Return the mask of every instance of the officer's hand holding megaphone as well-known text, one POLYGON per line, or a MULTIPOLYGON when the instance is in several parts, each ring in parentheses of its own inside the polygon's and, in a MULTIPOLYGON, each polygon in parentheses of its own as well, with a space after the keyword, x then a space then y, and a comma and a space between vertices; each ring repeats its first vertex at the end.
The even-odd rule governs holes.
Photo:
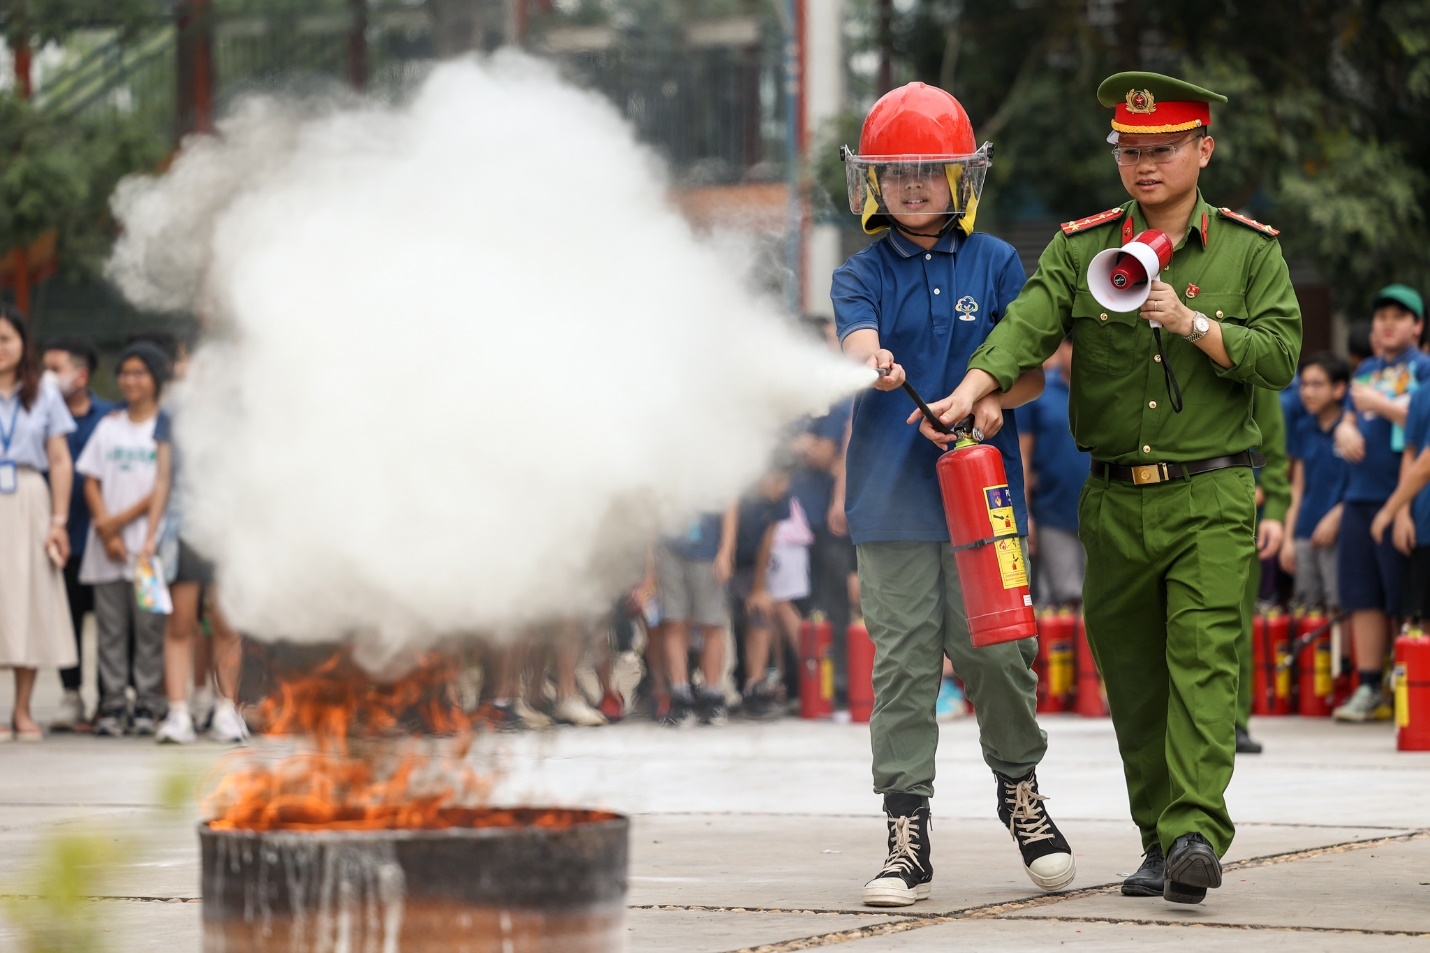
POLYGON ((1193 332, 1194 312, 1182 303, 1174 287, 1162 281, 1153 280, 1147 299, 1140 308, 1139 315, 1142 319, 1159 324, 1171 334, 1184 336, 1193 332))

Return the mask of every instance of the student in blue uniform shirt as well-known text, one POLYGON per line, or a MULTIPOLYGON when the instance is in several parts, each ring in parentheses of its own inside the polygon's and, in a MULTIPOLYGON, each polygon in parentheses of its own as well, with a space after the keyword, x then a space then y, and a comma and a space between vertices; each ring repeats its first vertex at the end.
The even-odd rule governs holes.
POLYGON ((1357 366, 1348 397, 1350 406, 1336 432, 1336 448, 1351 465, 1342 517, 1338 561, 1338 585, 1342 608, 1352 614, 1351 623, 1359 685, 1352 697, 1332 714, 1337 721, 1387 720, 1392 713, 1383 693, 1383 670, 1393 619, 1402 609, 1406 558, 1388 539, 1376 544, 1370 534, 1371 521, 1396 489, 1405 445, 1404 429, 1412 393, 1430 384, 1430 358, 1416 348, 1424 328, 1424 308, 1420 293, 1404 285, 1389 285, 1372 302, 1372 339, 1378 354, 1357 366))
MULTIPOLYGON (((1046 812, 1035 772, 1048 747, 1035 715, 1034 639, 973 649, 936 476, 939 448, 907 423, 914 406, 900 388, 905 379, 921 394, 946 395, 962 380, 969 358, 1017 295, 1026 277, 1013 247, 972 228, 991 147, 977 148, 967 113, 951 94, 916 82, 882 96, 865 121, 858 154, 844 154, 852 209, 860 213, 866 233, 889 232, 849 259, 833 276, 832 294, 838 332, 845 354, 884 374, 856 399, 846 462, 845 514, 856 549, 864 620, 876 648, 871 736, 875 791, 883 795, 889 853, 880 872, 863 887, 865 905, 905 906, 930 896, 930 809, 938 732, 934 710, 946 654, 961 677, 977 713, 984 759, 995 775, 998 815, 1016 841, 1025 871, 1042 889, 1060 889, 1072 881, 1076 867, 1071 849, 1046 812)), ((1011 409, 1038 395, 1043 376, 1040 368, 975 408, 976 423, 1002 455, 1018 527, 1027 526, 1017 428, 1011 409)))
POLYGON ((1423 625, 1430 622, 1430 387, 1422 387, 1412 397, 1405 427, 1404 466, 1396 490, 1372 522, 1371 535, 1378 544, 1389 542, 1409 558, 1402 615, 1409 623, 1423 625))
POLYGON ((1019 411, 1020 441, 1031 520, 1029 527, 1030 554, 1036 584, 1034 595, 1040 602, 1056 606, 1081 603, 1086 556, 1078 535, 1078 502, 1090 463, 1089 455, 1079 450, 1069 428, 1068 391, 1073 345, 1069 337, 1044 364, 1046 385, 1042 394, 1019 411))
POLYGON ((1337 610, 1340 604, 1337 582, 1337 553, 1345 490, 1349 476, 1348 464, 1335 453, 1334 430, 1340 419, 1350 372, 1344 359, 1325 352, 1306 359, 1298 375, 1301 412, 1293 428, 1288 425, 1288 454, 1293 457, 1292 500, 1286 521, 1287 529, 1280 558, 1281 567, 1294 576, 1293 604, 1337 610))

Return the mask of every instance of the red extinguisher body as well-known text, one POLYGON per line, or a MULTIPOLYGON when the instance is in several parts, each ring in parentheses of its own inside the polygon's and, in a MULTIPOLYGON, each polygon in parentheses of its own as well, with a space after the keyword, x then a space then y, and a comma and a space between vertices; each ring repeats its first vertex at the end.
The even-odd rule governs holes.
MULTIPOLYGON (((1331 634, 1328 629, 1315 636, 1314 640, 1301 651, 1299 658, 1299 689, 1298 710, 1303 717, 1329 717, 1333 711, 1334 683, 1332 672, 1331 634)), ((1319 612, 1313 610, 1300 619, 1299 631, 1307 635, 1325 626, 1328 619, 1319 612)))
POLYGON ((1268 672, 1267 619, 1264 613, 1258 612, 1253 616, 1252 625, 1252 700, 1251 713, 1258 716, 1268 714, 1270 710, 1270 697, 1268 672))
POLYGON ((846 635, 847 687, 850 718, 855 723, 866 723, 870 721, 874 704, 873 675, 875 648, 864 623, 860 621, 850 625, 846 635))
POLYGON ((1294 666, 1290 653, 1293 635, 1290 617, 1284 612, 1274 610, 1268 616, 1266 621, 1268 676, 1268 715, 1288 715, 1293 713, 1292 687, 1294 666))
POLYGON ((1078 614, 1074 623, 1076 674, 1076 712, 1083 717, 1106 717, 1109 713, 1104 686, 1089 643, 1083 617, 1078 614))
POLYGON ((832 626, 829 621, 820 617, 803 622, 800 629, 801 674, 800 681, 800 718, 815 719, 831 717, 833 710, 833 687, 832 626))
POLYGON ((1013 502, 1000 452, 994 447, 963 440, 938 460, 937 475, 960 580, 972 643, 979 647, 1036 636, 1037 626, 1013 502))
POLYGON ((1397 727, 1397 749, 1403 751, 1419 751, 1430 750, 1430 639, 1418 632, 1396 639, 1394 653, 1394 683, 1395 715, 1397 727))
POLYGON ((1063 712, 1072 710, 1075 690, 1074 639, 1074 616, 1065 609, 1056 611, 1047 610, 1039 618, 1038 653, 1035 665, 1039 680, 1037 708, 1038 712, 1063 712))

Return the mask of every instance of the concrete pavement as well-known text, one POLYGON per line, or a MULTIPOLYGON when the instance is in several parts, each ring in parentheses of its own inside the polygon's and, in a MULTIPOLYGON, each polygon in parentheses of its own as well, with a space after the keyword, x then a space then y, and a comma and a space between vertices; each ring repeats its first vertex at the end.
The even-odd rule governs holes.
MULTIPOLYGON (((848 951, 1198 950, 1392 951, 1430 948, 1430 754, 1397 754, 1389 725, 1347 726, 1300 718, 1260 719, 1252 726, 1268 753, 1241 760, 1229 795, 1239 832, 1227 859, 1226 885, 1194 907, 1119 896, 1116 882, 1139 863, 1140 844, 1129 821, 1110 723, 1067 716, 1046 716, 1052 748, 1038 775, 1050 809, 1076 850, 1080 872, 1070 891, 1045 896, 1025 878, 1013 842, 995 818, 993 778, 981 761, 971 719, 944 726, 934 811, 934 895, 910 909, 874 910, 859 905, 859 888, 883 860, 883 830, 878 798, 869 792, 867 728, 792 720, 674 731, 639 721, 602 729, 566 729, 488 739, 473 754, 479 765, 499 778, 498 801, 608 807, 633 815, 628 927, 633 953, 777 953, 837 946, 848 951)), ((88 919, 102 950, 199 950, 200 914, 195 808, 186 794, 179 809, 165 809, 163 788, 191 787, 225 752, 215 744, 163 749, 147 740, 57 736, 39 744, 0 746, 0 950, 21 950, 22 923, 55 915, 88 919), (91 899, 63 912, 35 896, 58 837, 80 833, 115 852, 82 892, 91 899)), ((39 717, 55 700, 44 673, 39 717)), ((0 709, 9 711, 7 677, 0 709)))

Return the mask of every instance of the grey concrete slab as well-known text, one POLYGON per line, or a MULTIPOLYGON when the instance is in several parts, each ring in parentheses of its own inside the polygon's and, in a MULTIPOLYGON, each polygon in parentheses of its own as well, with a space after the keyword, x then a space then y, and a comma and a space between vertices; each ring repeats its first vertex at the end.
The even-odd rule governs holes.
MULTIPOLYGON (((638 722, 597 730, 562 730, 489 739, 480 747, 476 762, 498 778, 498 800, 610 807, 633 814, 631 888, 633 948, 726 951, 769 945, 777 953, 802 936, 848 940, 848 929, 905 927, 871 920, 857 902, 858 888, 883 858, 879 799, 869 791, 867 727, 788 721, 673 732, 638 722)), ((1400 940, 1373 933, 1288 932, 1291 926, 1364 924, 1366 929, 1421 929, 1424 921, 1398 912, 1401 905, 1426 905, 1418 879, 1430 866, 1422 841, 1391 850, 1340 851, 1242 871, 1206 907, 1176 913, 1137 912, 1147 923, 1106 923, 1128 918, 1119 897, 1079 893, 1029 908, 998 907, 993 919, 959 920, 848 943, 848 949, 1045 949, 1068 943, 1091 949, 1178 948, 1192 932, 1202 949, 1314 949, 1328 935, 1340 938, 1325 949, 1399 949, 1400 940)), ((215 745, 163 749, 147 740, 57 737, 37 745, 0 745, 0 891, 15 897, 34 881, 44 844, 52 833, 84 830, 137 842, 100 892, 131 897, 193 897, 199 877, 193 811, 163 812, 161 789, 176 778, 192 781, 226 753, 215 745)), ((1244 860, 1405 833, 1427 827, 1422 794, 1430 785, 1430 755, 1396 753, 1389 725, 1347 726, 1294 718, 1259 720, 1254 726, 1268 753, 1241 761, 1229 797, 1240 830, 1228 860, 1244 860)), ((969 720, 944 726, 935 809, 935 894, 917 911, 946 915, 1043 897, 1024 876, 1011 841, 994 816, 993 781, 979 754, 975 724, 969 720)), ((1111 883, 1137 863, 1138 839, 1128 819, 1114 739, 1107 721, 1049 717, 1050 754, 1038 771, 1051 809, 1079 852, 1079 888, 1111 883)), ((132 929, 114 949, 197 949, 198 905, 100 902, 107 929, 132 929)), ((1171 906, 1153 899, 1144 911, 1171 906)))
MULTIPOLYGON (((196 902, 158 902, 98 901, 83 906, 72 916, 83 918, 94 931, 96 947, 81 952, 144 953, 162 951, 177 953, 199 953, 201 941, 201 904, 196 902)), ((22 929, 21 921, 47 923, 54 928, 49 912, 36 900, 22 900, 0 905, 0 950, 19 951, 31 949, 20 945, 25 938, 34 934, 22 929)), ((61 946, 35 947, 35 949, 66 949, 61 946)))
POLYGON ((774 914, 740 911, 696 911, 636 908, 628 911, 629 953, 721 953, 784 943, 864 928, 904 922, 904 918, 881 916, 861 916, 800 913, 774 914))
POLYGON ((1142 953, 1172 951, 1191 953, 1244 953, 1249 950, 1289 953, 1409 953, 1426 949, 1426 939, 1417 937, 1282 929, 1216 928, 1080 921, 963 920, 846 942, 834 947, 841 953, 1044 953, 1055 950, 1080 950, 1092 953, 1142 953))
POLYGON ((1430 939, 1430 839, 1426 838, 1325 852, 1290 861, 1227 871, 1223 887, 1209 892, 1207 901, 1198 905, 1173 904, 1156 899, 1101 895, 1076 898, 1008 916, 1016 918, 1075 917, 1169 921, 1192 924, 1244 925, 1422 933, 1430 939))
MULTIPOLYGON (((634 817, 631 840, 632 860, 630 903, 860 911, 859 887, 877 871, 884 857, 883 827, 878 819, 838 817, 810 818, 743 815, 651 815, 634 817)), ((1012 839, 994 818, 952 819, 934 817, 933 896, 916 907, 921 914, 939 913, 1047 896, 1027 879, 1012 839)), ((1141 861, 1135 829, 1126 822, 1074 820, 1063 825, 1077 853, 1079 870, 1074 889, 1116 883, 1141 861)), ((1402 830, 1257 825, 1243 829, 1228 860, 1267 856, 1406 832, 1402 830)))

